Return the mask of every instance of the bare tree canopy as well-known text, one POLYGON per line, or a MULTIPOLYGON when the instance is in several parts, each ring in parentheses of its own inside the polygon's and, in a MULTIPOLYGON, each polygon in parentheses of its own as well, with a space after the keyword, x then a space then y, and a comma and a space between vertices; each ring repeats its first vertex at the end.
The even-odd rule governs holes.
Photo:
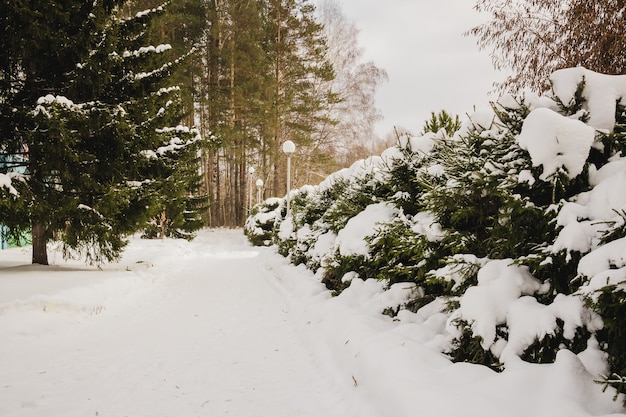
POLYGON ((490 20, 469 30, 466 35, 476 36, 479 48, 489 50, 495 68, 506 72, 505 81, 494 85, 500 92, 509 91, 515 92, 523 88, 529 88, 536 91, 545 91, 549 86, 545 84, 550 73, 564 67, 582 66, 593 71, 611 74, 624 74, 626 70, 626 29, 625 16, 626 2, 622 0, 478 0, 474 8, 479 12, 491 14, 490 20))
POLYGON ((371 146, 376 142, 375 123, 381 119, 382 115, 375 105, 375 93, 380 84, 388 79, 386 71, 376 66, 374 62, 365 60, 363 51, 358 42, 359 29, 343 14, 338 0, 323 0, 318 3, 318 17, 323 26, 328 48, 325 56, 333 66, 336 76, 320 87, 332 93, 337 99, 330 108, 330 119, 336 122, 321 125, 319 129, 319 143, 334 149, 335 154, 347 165, 358 159, 371 154, 371 146))

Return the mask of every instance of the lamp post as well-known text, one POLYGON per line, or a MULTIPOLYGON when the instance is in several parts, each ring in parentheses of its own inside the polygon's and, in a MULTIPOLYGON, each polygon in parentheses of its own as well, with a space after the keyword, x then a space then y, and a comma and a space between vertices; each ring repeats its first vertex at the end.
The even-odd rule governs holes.
POLYGON ((254 166, 253 168, 251 165, 248 169, 249 178, 248 183, 249 196, 248 207, 249 214, 251 213, 252 205, 252 180, 255 170, 254 166))
POLYGON ((256 180, 257 192, 257 203, 260 204, 261 202, 262 192, 262 188, 264 184, 263 180, 259 178, 259 179, 256 180))
POLYGON ((283 143, 282 148, 283 152, 287 155, 287 210, 286 217, 290 217, 290 178, 291 174, 290 173, 291 169, 290 167, 291 163, 290 162, 291 156, 295 151, 295 145, 292 141, 288 140, 283 143))

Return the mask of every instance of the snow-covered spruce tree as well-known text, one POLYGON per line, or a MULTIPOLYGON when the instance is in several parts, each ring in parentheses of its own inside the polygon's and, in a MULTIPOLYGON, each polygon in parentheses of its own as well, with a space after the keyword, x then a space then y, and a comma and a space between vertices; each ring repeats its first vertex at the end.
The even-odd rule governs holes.
MULTIPOLYGON (((428 203, 424 197, 429 187, 424 184, 424 175, 431 163, 433 148, 450 139, 462 127, 458 116, 453 117, 443 110, 438 113, 431 113, 431 118, 425 122, 421 136, 398 135, 398 155, 390 160, 387 166, 391 198, 389 199, 399 210, 398 214, 389 222, 381 224, 376 234, 366 239, 371 249, 369 263, 374 277, 391 285, 401 282, 415 283, 420 289, 417 293, 419 297, 412 301, 409 308, 415 310, 437 297, 449 293, 451 284, 434 278, 428 273, 444 265, 443 261, 449 254, 441 243, 443 235, 433 213, 428 210, 428 203)), ((436 176, 431 176, 430 180, 438 181, 436 176)))
MULTIPOLYGON (((390 198, 390 190, 385 172, 380 168, 384 166, 379 157, 355 162, 351 168, 354 172, 354 177, 348 180, 348 186, 339 194, 322 216, 321 223, 328 225, 328 232, 338 235, 346 226, 349 221, 365 210, 369 206, 386 201, 390 198)), ((323 267, 322 282, 330 289, 338 293, 348 286, 349 282, 343 281, 344 275, 349 272, 355 272, 363 279, 375 277, 365 254, 360 254, 342 250, 340 244, 329 257, 322 262, 323 267)))
MULTIPOLYGON (((102 93, 121 103, 125 103, 129 118, 136 127, 135 133, 147 142, 146 148, 137 150, 150 161, 144 166, 144 173, 132 174, 139 177, 143 175, 152 176, 152 184, 144 186, 146 196, 152 203, 152 218, 143 236, 192 238, 194 231, 202 227, 201 213, 206 207, 207 196, 197 194, 201 180, 199 169, 199 147, 214 137, 201 138, 197 129, 179 125, 190 110, 184 106, 184 98, 180 87, 170 85, 171 81, 190 59, 189 52, 173 61, 167 59, 172 52, 171 44, 150 45, 150 27, 169 17, 164 7, 142 11, 129 19, 120 19, 109 26, 104 33, 105 38, 113 40, 104 48, 100 48, 85 65, 81 65, 80 71, 101 71, 104 66, 111 79, 111 83, 102 85, 102 93)), ((79 81, 78 91, 84 90, 79 81)), ((179 45, 182 54, 184 46, 179 45)))
POLYGON ((442 236, 439 227, 431 213, 421 212, 416 216, 406 215, 400 210, 392 219, 379 225, 374 235, 366 237, 370 250, 369 258, 366 263, 367 269, 371 273, 364 278, 375 278, 384 282, 389 286, 398 283, 414 283, 420 291, 415 292, 417 296, 408 303, 404 308, 415 311, 438 297, 449 294, 452 286, 449 282, 432 278, 429 272, 443 265, 445 254, 441 252, 440 240, 442 236))
POLYGON ((11 3, 5 18, 13 35, 25 43, 6 41, 2 48, 3 80, 9 88, 3 91, 1 152, 6 155, 23 154, 25 171, 23 175, 11 174, 11 186, 2 188, 1 221, 17 232, 32 229, 34 263, 47 264, 46 242, 53 237, 64 242, 64 255, 80 254, 90 263, 116 259, 125 245, 124 236, 141 229, 161 209, 156 206, 165 180, 181 175, 175 168, 189 153, 187 147, 196 145, 199 138, 195 131, 178 132, 173 126, 180 114, 176 114, 177 89, 168 85, 168 78, 182 58, 171 61, 167 55, 170 45, 146 46, 142 36, 150 22, 163 14, 163 7, 147 10, 127 19, 118 18, 117 11, 122 2, 113 1, 87 3, 61 1, 52 9, 36 2, 27 6, 11 3))
MULTIPOLYGON (((207 132, 201 140, 196 140, 184 148, 180 148, 175 159, 167 155, 162 156, 172 158, 171 164, 175 165, 174 173, 161 188, 159 197, 161 210, 145 230, 144 236, 168 236, 188 239, 194 237, 194 232, 204 225, 202 217, 208 207, 208 196, 199 190, 201 179, 198 168, 201 163, 199 156, 200 145, 214 146, 219 142, 215 136, 207 132)), ((155 45, 166 44, 172 47, 167 53, 174 56, 185 55, 200 42, 204 41, 203 37, 209 23, 206 17, 209 5, 206 1, 190 0, 178 0, 167 4, 163 16, 153 20, 146 28, 144 44, 155 45)), ((199 133, 184 126, 177 126, 182 120, 190 126, 195 124, 197 119, 195 104, 202 96, 198 86, 198 75, 203 73, 202 67, 203 53, 196 52, 178 64, 167 81, 176 86, 168 100, 169 105, 167 115, 163 113, 163 126, 175 126, 168 131, 171 138, 180 137, 195 138, 199 133)), ((154 0, 134 0, 128 3, 123 16, 131 16, 135 13, 130 10, 145 10, 156 4, 154 0)))
MULTIPOLYGON (((464 282, 455 282, 455 294, 461 295, 479 283, 481 270, 492 260, 506 260, 512 266, 519 265, 520 270, 514 269, 509 274, 532 283, 530 276, 537 280, 529 293, 543 303, 550 304, 558 294, 571 294, 576 288, 570 285, 575 272, 563 255, 546 253, 548 245, 557 237, 554 222, 556 211, 551 208, 563 199, 567 199, 581 191, 580 184, 585 182, 585 175, 569 172, 557 163, 553 172, 548 172, 547 166, 538 166, 520 145, 520 138, 532 109, 521 98, 504 105, 503 101, 494 105, 493 112, 477 115, 470 126, 451 140, 441 142, 432 154, 433 164, 425 174, 425 178, 434 173, 442 178, 431 186, 425 196, 430 211, 434 212, 446 235, 441 242, 450 258, 446 263, 453 264, 459 255, 470 254, 482 260, 477 268, 474 262, 458 264, 455 272, 460 272, 464 282)), ((455 322, 460 331, 449 354, 456 360, 472 361, 499 368, 499 352, 491 350, 493 340, 509 340, 509 330, 507 321, 496 325, 494 338, 475 332, 476 323, 460 318, 455 322)), ((525 346, 520 354, 525 359, 536 362, 552 362, 559 346, 567 346, 575 352, 584 350, 589 333, 581 327, 573 336, 563 337, 563 323, 558 321, 551 334, 538 337, 535 343, 525 346)), ((550 110, 557 118, 566 119, 550 110)))
POLYGON ((207 196, 198 192, 201 180, 198 168, 200 163, 198 150, 203 142, 197 130, 179 126, 156 130, 161 134, 169 138, 170 145, 159 149, 159 154, 149 154, 151 158, 159 158, 163 160, 168 168, 169 174, 163 176, 163 181, 155 192, 155 210, 159 210, 144 231, 143 237, 147 238, 164 237, 183 238, 189 240, 195 236, 194 232, 204 226, 201 216, 207 207, 207 196))
MULTIPOLYGON (((420 179, 425 191, 423 198, 426 203, 426 209, 434 213, 440 225, 448 232, 444 244, 453 246, 451 253, 471 253, 481 257, 488 257, 498 258, 505 254, 518 255, 527 253, 525 246, 516 250, 517 245, 524 245, 529 240, 524 236, 501 236, 498 230, 502 225, 511 227, 511 222, 526 209, 526 204, 514 191, 519 185, 519 173, 530 164, 524 160, 521 149, 515 145, 515 135, 492 113, 486 113, 484 120, 476 120, 479 115, 474 115, 467 129, 454 137, 439 141, 434 148, 427 165, 420 173, 420 179), (521 213, 511 213, 517 209, 521 213)), ((528 245, 533 246, 537 243, 530 241, 528 245)), ((542 217, 543 213, 539 212, 537 217, 542 217)))
MULTIPOLYGON (((61 220, 51 219, 64 206, 57 198, 61 187, 54 175, 64 170, 69 162, 63 153, 73 155, 72 137, 66 134, 69 127, 67 122, 47 120, 42 109, 36 110, 40 98, 50 94, 50 106, 55 101, 57 95, 63 92, 69 81, 69 73, 87 56, 94 45, 90 41, 93 32, 101 30, 113 8, 121 2, 107 1, 90 6, 67 0, 59 2, 52 9, 47 1, 7 2, 3 6, 0 42, 0 58, 2 73, 0 139, 0 151, 7 159, 19 156, 20 163, 3 167, 3 174, 19 180, 14 182, 8 196, 3 189, 3 197, 0 201, 1 213, 0 222, 7 224, 15 234, 32 228, 33 250, 33 262, 47 264, 46 243, 61 220), (43 136, 49 132, 50 140, 43 136), (27 176, 21 174, 28 168, 27 176)), ((58 111, 77 109, 69 100, 59 100, 56 107, 58 111)))
POLYGON ((285 219, 285 200, 280 198, 280 204, 276 204, 274 199, 268 199, 256 209, 246 223, 246 233, 250 241, 256 244, 276 244, 280 253, 289 257, 294 264, 304 263, 312 271, 318 271, 333 256, 325 253, 325 249, 315 250, 324 243, 333 240, 336 235, 336 231, 342 228, 349 217, 343 209, 358 213, 363 207, 357 203, 351 207, 346 201, 340 202, 354 186, 350 178, 345 178, 340 171, 329 177, 318 186, 305 186, 293 192, 291 200, 291 216, 285 219))
POLYGON ((450 136, 454 135, 461 127, 462 125, 458 115, 451 116, 446 110, 442 110, 438 113, 432 112, 430 119, 426 120, 422 129, 421 136, 425 135, 429 132, 437 134, 442 129, 450 136))
MULTIPOLYGON (((528 152, 535 172, 528 196, 535 205, 544 200, 552 200, 553 204, 544 205, 546 219, 552 219, 544 243, 505 264, 486 258, 478 273, 478 285, 467 290, 460 298, 460 307, 451 320, 461 327, 452 354, 455 359, 476 361, 495 367, 517 356, 533 362, 552 362, 563 347, 577 353, 587 349, 596 350, 599 343, 610 354, 609 364, 616 377, 606 380, 623 390, 623 339, 615 330, 624 324, 619 313, 623 308, 622 285, 626 278, 623 273, 623 232, 625 200, 614 190, 623 188, 623 138, 619 138, 625 88, 621 78, 602 75, 580 68, 557 71, 552 77, 554 100, 536 99, 530 113, 524 118, 521 130, 516 139, 520 147, 528 152), (521 297, 508 307, 506 315, 490 324, 478 315, 473 307, 479 303, 489 308, 497 308, 498 302, 491 302, 498 286, 510 285, 514 281, 521 297), (549 326, 538 325, 525 330, 514 323, 532 314, 537 320, 548 319, 549 326), (598 316, 584 306, 582 297, 587 297, 598 316)), ((521 230, 519 224, 511 233, 521 230)))
POLYGON ((329 232, 334 233, 331 229, 332 225, 328 223, 324 217, 327 212, 349 187, 349 183, 344 178, 339 178, 326 186, 318 187, 305 186, 297 190, 291 201, 291 223, 293 231, 288 230, 287 223, 282 229, 282 233, 276 236, 279 252, 285 256, 290 256, 291 262, 297 264, 304 263, 310 270, 317 271, 321 265, 321 260, 311 255, 311 251, 321 235, 329 232))
MULTIPOLYGON (((624 380, 623 304, 625 297, 626 198, 616 191, 626 188, 623 129, 626 88, 622 78, 605 76, 577 68, 553 74, 553 96, 502 98, 490 111, 476 113, 453 138, 446 135, 407 138, 381 156, 383 174, 374 177, 388 189, 384 194, 369 193, 367 206, 341 217, 331 231, 329 213, 337 208, 337 202, 309 209, 319 201, 319 187, 308 188, 302 202, 314 223, 304 223, 305 215, 281 224, 278 241, 289 239, 288 255, 298 254, 297 260, 318 261, 324 270, 320 278, 333 269, 332 287, 338 293, 355 278, 376 278, 389 282, 415 282, 414 300, 403 306, 414 310, 437 298, 435 306, 447 301, 449 316, 446 329, 451 344, 447 352, 454 360, 480 363, 498 370, 520 359, 537 363, 557 362, 563 350, 582 354, 578 358, 593 356, 602 365, 600 348, 608 352, 612 376, 605 381, 623 390, 624 380)), ((357 185, 365 176, 352 169, 330 176, 345 178, 348 183, 339 200, 360 189, 357 185)), ((594 365, 590 371, 602 373, 601 366, 594 365)), ((367 201, 362 195, 356 201, 367 201)))
POLYGON ((284 203, 275 209, 266 209, 267 202, 262 205, 260 210, 249 218, 246 224, 246 233, 251 241, 268 243, 267 232, 273 227, 272 242, 278 246, 279 252, 295 263, 304 263, 309 268, 315 271, 323 267, 322 279, 329 289, 339 292, 347 285, 340 281, 345 273, 360 270, 364 277, 374 276, 364 270, 367 264, 362 257, 352 254, 342 254, 339 248, 330 248, 340 230, 344 229, 347 223, 370 205, 390 198, 390 189, 385 177, 384 164, 381 157, 373 157, 355 162, 351 167, 332 174, 316 187, 306 186, 292 192, 290 217, 285 218, 284 203))
POLYGON ((563 71, 558 80, 560 94, 567 102, 561 107, 572 107, 571 111, 585 112, 587 123, 597 128, 595 144, 588 160, 593 164, 589 170, 589 191, 564 204, 559 214, 560 233, 556 245, 574 258, 577 270, 576 282, 580 284, 578 293, 586 299, 590 307, 602 317, 603 325, 596 333, 599 344, 608 355, 608 369, 602 380, 604 384, 612 386, 621 394, 626 394, 626 343, 623 332, 626 327, 626 279, 624 255, 626 251, 626 200, 620 191, 626 186, 626 161, 624 157, 626 150, 626 91, 625 76, 611 77, 579 68, 563 71), (579 81, 579 89, 573 93, 567 91, 567 85, 561 78, 569 77, 579 81), (577 101, 579 96, 583 97, 582 106, 566 106, 577 101))
MULTIPOLYGON (((296 264, 304 263, 311 269, 316 271, 323 266, 323 282, 329 289, 339 292, 346 286, 340 281, 345 272, 352 271, 365 264, 359 257, 349 256, 342 256, 337 252, 322 259, 315 255, 315 246, 319 240, 326 241, 321 236, 326 235, 335 236, 343 228, 349 220, 378 198, 376 194, 382 190, 370 171, 373 165, 366 163, 359 175, 352 177, 344 177, 345 170, 330 176, 317 187, 303 187, 294 193, 291 206, 292 216, 281 221, 275 237, 279 252, 285 256, 289 256, 292 262, 296 264)), ((363 164, 363 160, 355 164, 363 164)))
POLYGON ((281 222, 283 216, 284 200, 279 198, 270 198, 254 206, 249 217, 246 220, 244 227, 244 232, 250 242, 256 246, 269 246, 277 241, 276 236, 277 229, 281 222))

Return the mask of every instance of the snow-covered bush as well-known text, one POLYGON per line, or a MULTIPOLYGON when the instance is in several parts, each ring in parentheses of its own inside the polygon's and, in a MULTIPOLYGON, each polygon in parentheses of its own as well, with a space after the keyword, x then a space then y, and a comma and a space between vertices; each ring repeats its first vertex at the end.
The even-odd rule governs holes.
POLYGON ((268 246, 274 243, 275 234, 275 230, 281 219, 284 200, 279 198, 270 198, 252 208, 251 216, 246 219, 244 228, 244 232, 252 244, 259 246, 268 246))
POLYGON ((576 354, 601 356, 600 348, 608 354, 607 364, 614 375, 605 381, 619 387, 626 381, 626 342, 621 335, 626 325, 626 191, 626 76, 608 76, 573 67, 553 73, 551 96, 502 97, 487 110, 474 113, 452 137, 443 131, 416 138, 401 137, 397 146, 332 175, 319 186, 304 188, 293 193, 293 216, 282 221, 274 238, 284 255, 313 269, 328 287, 338 294, 356 279, 378 279, 390 286, 401 281, 416 284, 415 299, 400 307, 415 311, 432 302, 446 306, 448 343, 443 349, 455 360, 477 362, 499 370, 519 360, 541 363, 554 361, 559 350, 568 349, 576 354))
POLYGON ((291 261, 296 264, 304 263, 314 271, 321 265, 313 257, 312 250, 320 235, 332 230, 339 230, 341 226, 335 228, 325 215, 342 200, 348 189, 349 183, 339 176, 336 180, 328 181, 326 187, 302 187, 293 194, 291 204, 293 228, 287 232, 283 228, 284 239, 280 239, 279 250, 285 256, 291 254, 291 261), (298 233, 291 233, 295 229, 298 233))

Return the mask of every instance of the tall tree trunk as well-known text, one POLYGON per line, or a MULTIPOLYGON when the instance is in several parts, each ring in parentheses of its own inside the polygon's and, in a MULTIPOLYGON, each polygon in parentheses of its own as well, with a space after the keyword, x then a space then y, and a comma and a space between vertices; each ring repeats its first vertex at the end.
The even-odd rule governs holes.
POLYGON ((207 224, 213 227, 216 226, 215 221, 215 209, 217 205, 216 201, 215 192, 215 187, 214 174, 215 170, 214 165, 214 150, 209 150, 207 154, 207 158, 205 167, 206 189, 208 195, 209 201, 209 206, 207 212, 208 219, 207 220, 207 224))
POLYGON ((282 71, 281 66, 282 40, 280 2, 276 8, 277 18, 276 16, 277 30, 275 73, 275 93, 274 136, 274 151, 269 153, 274 156, 273 168, 274 172, 273 185, 273 195, 279 195, 279 162, 278 164, 281 147, 282 138, 281 135, 282 131, 281 120, 281 75, 282 71))
POLYGON ((243 139, 242 138, 240 146, 238 169, 238 196, 237 219, 237 227, 243 226, 248 198, 247 197, 247 176, 245 160, 244 153, 243 149, 244 149, 243 139))
POLYGON ((225 211, 223 206, 222 191, 222 186, 220 160, 220 152, 218 151, 216 152, 215 175, 215 186, 216 194, 215 198, 217 203, 215 209, 215 217, 216 224, 221 226, 225 225, 224 214, 225 211))
POLYGON ((48 265, 47 248, 47 235, 44 224, 40 222, 35 222, 32 226, 32 264, 48 265))
MULTIPOLYGON (((222 47, 222 0, 214 0, 214 18, 210 30, 210 41, 207 53, 207 93, 208 97, 207 104, 207 124, 209 132, 216 133, 219 123, 220 113, 218 103, 220 88, 220 58, 222 47)), ((210 204, 209 208, 210 224, 213 227, 222 226, 223 222, 222 197, 220 168, 220 148, 215 149, 211 148, 208 153, 208 159, 207 174, 209 177, 209 186, 210 204)))
POLYGON ((235 38, 235 34, 233 33, 230 40, 230 92, 229 109, 230 113, 229 124, 230 132, 232 136, 232 145, 229 150, 230 154, 229 162, 229 197, 229 227, 233 227, 237 226, 238 218, 237 212, 238 198, 238 184, 237 165, 238 145, 238 132, 236 132, 236 122, 237 118, 236 109, 235 80, 235 38))

